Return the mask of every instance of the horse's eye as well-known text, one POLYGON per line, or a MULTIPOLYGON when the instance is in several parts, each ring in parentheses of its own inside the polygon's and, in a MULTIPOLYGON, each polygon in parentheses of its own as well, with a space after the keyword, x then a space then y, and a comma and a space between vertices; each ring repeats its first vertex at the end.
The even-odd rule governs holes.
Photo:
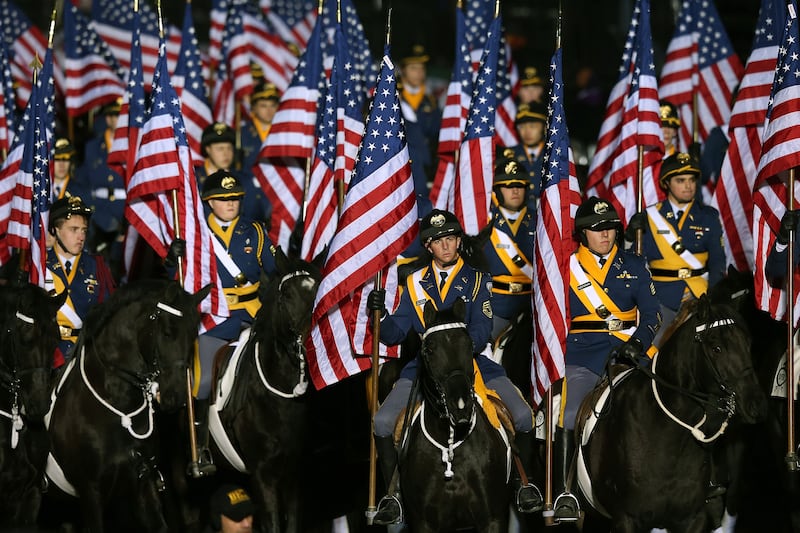
POLYGON ((719 354, 723 351, 722 350, 721 346, 718 345, 713 347, 713 351, 715 354, 719 354))

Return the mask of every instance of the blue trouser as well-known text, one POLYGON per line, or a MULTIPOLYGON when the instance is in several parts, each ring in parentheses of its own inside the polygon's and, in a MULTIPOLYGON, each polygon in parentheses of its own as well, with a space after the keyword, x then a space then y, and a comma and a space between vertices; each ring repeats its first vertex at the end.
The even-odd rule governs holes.
MULTIPOLYGON (((569 430, 574 430, 578 411, 583 400, 596 386, 600 381, 601 377, 589 369, 585 367, 574 365, 566 365, 566 404, 563 409, 563 428, 569 430)), ((563 393, 561 402, 565 402, 565 396, 563 393)))
POLYGON ((198 388, 197 399, 202 400, 208 399, 210 393, 212 381, 212 367, 216 353, 221 347, 229 342, 229 341, 206 334, 203 334, 198 337, 198 348, 200 363, 200 380, 198 388))

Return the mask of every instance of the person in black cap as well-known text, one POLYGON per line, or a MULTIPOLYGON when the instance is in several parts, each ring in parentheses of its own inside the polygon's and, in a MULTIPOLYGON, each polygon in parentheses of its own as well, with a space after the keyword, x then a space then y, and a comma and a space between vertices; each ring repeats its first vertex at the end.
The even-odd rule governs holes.
MULTIPOLYGON (((208 226, 213 235, 218 276, 223 288, 230 313, 229 317, 201 335, 198 340, 200 365, 200 373, 196 396, 196 416, 198 443, 201 447, 201 471, 209 472, 213 471, 207 446, 208 435, 207 418, 214 355, 223 345, 238 338, 241 332, 252 323, 261 305, 258 295, 261 274, 273 275, 276 271, 273 246, 262 225, 241 213, 241 205, 245 195, 245 190, 238 178, 228 170, 217 170, 206 179, 203 186, 202 199, 208 205, 210 212, 207 219, 208 226)), ((186 254, 186 242, 177 238, 171 245, 164 263, 169 270, 173 270, 178 260, 186 254)))
POLYGON ((63 137, 56 140, 54 148, 53 175, 52 195, 54 200, 72 196, 85 196, 84 190, 74 172, 75 170, 76 151, 69 139, 63 137))
POLYGON ((518 315, 531 308, 531 294, 533 267, 532 262, 535 231, 535 221, 532 209, 527 206, 527 192, 529 181, 524 171, 514 159, 500 157, 497 162, 495 168, 491 209, 491 233, 484 249, 492 276, 493 339, 497 339, 499 335, 518 315))
POLYGON ((554 465, 554 492, 562 491, 554 503, 555 520, 561 522, 575 522, 579 517, 579 502, 566 486, 567 475, 575 448, 574 433, 577 411, 584 398, 600 382, 609 354, 613 352, 622 360, 638 359, 643 353, 653 354, 654 350, 650 348, 652 340, 661 323, 655 289, 644 259, 622 249, 619 238, 623 226, 615 208, 607 201, 593 196, 582 203, 575 213, 575 235, 580 244, 570 260, 570 282, 569 305, 571 323, 566 342, 565 375, 561 393, 561 414, 558 418, 555 436, 554 465))
POLYGON ((59 295, 66 290, 68 294, 67 300, 57 314, 57 319, 61 336, 55 356, 54 364, 56 368, 73 357, 72 350, 83 324, 83 320, 94 305, 102 302, 108 297, 113 289, 113 282, 111 274, 102 257, 84 252, 92 210, 76 195, 55 200, 50 209, 48 230, 54 239, 53 246, 47 250, 47 271, 45 277, 45 289, 59 295))
POLYGON ((198 186, 203 191, 206 178, 220 170, 224 170, 235 176, 247 194, 242 206, 243 213, 250 219, 257 221, 269 227, 272 208, 270 203, 250 169, 234 170, 236 134, 233 128, 221 122, 215 122, 204 129, 201 139, 201 148, 205 159, 204 164, 194 168, 198 186))
MULTIPOLYGON (((488 281, 489 275, 474 268, 461 255, 463 230, 455 215, 447 211, 433 210, 421 220, 420 239, 426 253, 423 267, 409 275, 397 309, 392 315, 386 314, 384 289, 370 291, 367 305, 370 310, 381 311, 380 341, 387 345, 399 345, 411 330, 421 335, 425 330, 422 309, 429 299, 440 309, 450 308, 458 298, 466 303, 466 325, 474 346, 478 368, 487 387, 496 391, 511 412, 516 432, 515 441, 524 470, 529 471, 533 457, 533 413, 519 391, 507 377, 503 368, 488 357, 493 315, 488 281)), ((388 485, 397 466, 397 454, 393 440, 394 425, 401 411, 407 405, 418 363, 416 357, 404 367, 396 384, 374 417, 375 440, 384 479, 388 485)), ((541 509, 543 503, 539 489, 531 484, 522 484, 520 475, 515 477, 517 507, 522 512, 534 512, 541 509)), ((398 494, 384 496, 379 504, 373 522, 381 526, 402 521, 403 512, 398 494)))
POLYGON ((519 105, 534 103, 543 103, 543 99, 545 95, 545 82, 536 67, 528 66, 523 71, 523 75, 520 80, 520 86, 517 97, 519 105))
POLYGON ((431 209, 429 197, 428 183, 433 181, 434 163, 441 119, 441 112, 435 98, 427 92, 426 84, 427 76, 427 64, 430 59, 423 45, 414 43, 409 50, 402 54, 399 62, 400 68, 398 87, 405 126, 406 136, 411 163, 419 216, 424 217, 431 209))
POLYGON ((530 184, 528 199, 529 206, 533 208, 541 186, 542 170, 542 159, 544 143, 544 130, 547 119, 547 109, 545 104, 533 103, 520 105, 515 118, 515 125, 520 141, 519 145, 502 149, 501 153, 503 157, 513 158, 526 171, 530 184))
MULTIPOLYGON (((633 215, 625 237, 634 241, 634 232, 639 229, 643 230, 643 253, 648 262, 661 306, 661 313, 665 323, 671 323, 681 305, 686 301, 700 297, 724 277, 727 263, 722 242, 722 232, 719 214, 715 208, 704 205, 696 200, 696 192, 700 178, 699 162, 689 154, 679 152, 664 160, 660 168, 659 185, 667 194, 667 200, 648 207, 644 212, 633 215)), ((654 344, 660 347, 662 331, 654 340, 654 344)))
POLYGON ((249 494, 243 487, 231 484, 223 484, 211 496, 209 508, 210 531, 214 533, 249 533, 253 531, 253 516, 255 508, 249 494))
POLYGON ((269 133, 274 117, 278 110, 281 94, 273 83, 263 82, 255 86, 250 99, 251 106, 250 115, 250 120, 244 121, 241 127, 242 167, 245 171, 252 172, 252 167, 256 162, 261 148, 269 133))
POLYGON ((677 107, 666 99, 659 102, 659 111, 662 129, 662 138, 665 150, 664 155, 664 159, 680 151, 679 144, 680 146, 679 132, 681 127, 681 123, 677 107))

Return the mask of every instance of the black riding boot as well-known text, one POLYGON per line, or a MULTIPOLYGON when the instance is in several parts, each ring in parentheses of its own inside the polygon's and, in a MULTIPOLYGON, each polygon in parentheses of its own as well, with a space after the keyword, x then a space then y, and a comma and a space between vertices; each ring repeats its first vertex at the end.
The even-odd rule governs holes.
POLYGON ((381 470, 387 490, 387 495, 382 498, 378 503, 376 513, 373 519, 373 524, 378 525, 388 525, 401 523, 403 519, 403 511, 399 495, 399 491, 395 490, 393 494, 389 494, 391 481, 397 467, 398 460, 397 453, 392 436, 384 437, 377 437, 376 435, 375 440, 381 470))
MULTIPOLYGON (((542 510, 543 506, 543 499, 540 491, 529 479, 527 484, 523 484, 521 474, 514 469, 516 489, 515 494, 515 502, 518 511, 522 513, 532 513, 542 510)), ((534 453, 535 435, 533 431, 522 433, 517 433, 515 437, 515 443, 522 468, 527 476, 532 472, 532 464, 534 453)))
POLYGON ((554 517, 556 522, 573 522, 578 520, 580 516, 580 505, 575 495, 567 490, 567 481, 572 460, 575 454, 574 431, 557 427, 555 432, 554 453, 553 457, 554 493, 560 492, 554 503, 554 517))
POLYGON ((194 403, 195 432, 198 458, 196 468, 194 464, 190 464, 190 474, 195 478, 211 475, 216 472, 216 467, 213 462, 209 447, 209 428, 208 424, 209 410, 209 399, 196 399, 194 403))

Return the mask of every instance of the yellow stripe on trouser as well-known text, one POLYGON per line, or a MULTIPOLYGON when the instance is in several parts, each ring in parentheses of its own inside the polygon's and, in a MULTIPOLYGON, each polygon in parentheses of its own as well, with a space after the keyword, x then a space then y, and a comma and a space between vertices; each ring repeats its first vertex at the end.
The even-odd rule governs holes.
POLYGON ((192 358, 193 364, 193 377, 192 394, 195 399, 198 395, 201 378, 202 371, 200 362, 199 351, 199 344, 197 340, 195 340, 194 345, 194 354, 192 358))
POLYGON ((479 371, 477 361, 473 359, 473 365, 475 374, 474 387, 475 393, 481 398, 483 405, 483 409, 488 419, 492 426, 498 429, 500 428, 500 421, 493 403, 489 401, 489 397, 499 400, 501 399, 495 390, 487 388, 479 371))

